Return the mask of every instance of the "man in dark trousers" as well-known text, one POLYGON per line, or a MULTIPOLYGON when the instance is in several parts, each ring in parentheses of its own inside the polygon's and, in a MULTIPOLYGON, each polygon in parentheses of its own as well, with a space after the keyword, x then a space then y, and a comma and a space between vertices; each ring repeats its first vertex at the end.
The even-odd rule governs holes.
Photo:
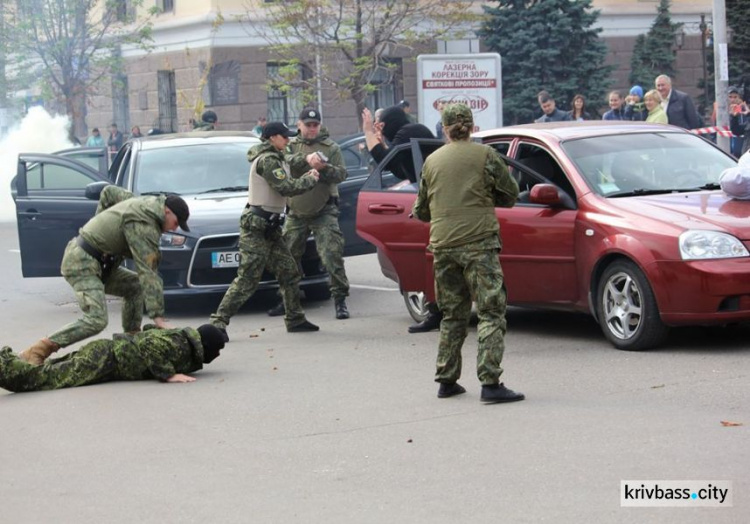
POLYGON ((134 335, 116 335, 112 340, 104 339, 91 341, 78 350, 59 358, 47 360, 44 365, 34 366, 14 355, 10 347, 3 347, 0 351, 0 387, 15 392, 25 392, 69 388, 114 381, 154 379, 171 383, 185 383, 197 380, 187 374, 201 369, 206 364, 218 357, 224 345, 223 335, 216 327, 206 324, 198 328, 158 329, 147 326, 145 331, 134 335))
POLYGON ((666 113, 669 124, 681 127, 687 129, 694 129, 702 127, 703 123, 701 118, 696 109, 692 100, 689 95, 685 93, 672 88, 672 83, 670 77, 666 75, 659 75, 655 81, 655 86, 662 99, 662 106, 666 113))

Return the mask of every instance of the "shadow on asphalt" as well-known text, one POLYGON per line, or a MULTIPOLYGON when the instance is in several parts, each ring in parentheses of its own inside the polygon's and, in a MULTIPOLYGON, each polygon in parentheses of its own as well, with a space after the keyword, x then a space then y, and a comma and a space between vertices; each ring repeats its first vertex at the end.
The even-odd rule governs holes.
MULTIPOLYGON (((614 349, 604 336, 599 325, 591 316, 581 313, 559 312, 518 308, 510 307, 507 313, 508 329, 513 332, 529 334, 543 338, 573 340, 592 342, 599 340, 602 344, 614 349)), ((651 351, 683 353, 688 352, 732 353, 743 352, 750 353, 750 323, 723 326, 697 326, 672 328, 665 343, 651 351)))

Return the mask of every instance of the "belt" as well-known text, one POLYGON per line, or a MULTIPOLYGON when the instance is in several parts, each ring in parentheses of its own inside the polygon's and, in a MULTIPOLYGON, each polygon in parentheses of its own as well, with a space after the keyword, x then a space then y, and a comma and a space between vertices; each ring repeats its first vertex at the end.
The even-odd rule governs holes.
POLYGON ((245 207, 250 210, 251 213, 262 218, 266 220, 270 220, 274 218, 278 219, 283 213, 278 213, 270 212, 265 210, 261 207, 248 204, 245 207))
POLYGON ((106 263, 111 262, 113 256, 105 253, 103 253, 87 242, 83 237, 79 235, 75 239, 77 245, 85 252, 91 256, 100 263, 106 263))

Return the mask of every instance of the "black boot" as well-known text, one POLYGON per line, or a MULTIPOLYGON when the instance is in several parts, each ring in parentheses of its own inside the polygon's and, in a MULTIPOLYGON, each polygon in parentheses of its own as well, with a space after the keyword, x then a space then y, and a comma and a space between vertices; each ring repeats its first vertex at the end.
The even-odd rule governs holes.
POLYGON ((337 319, 347 319, 350 317, 345 299, 346 298, 335 299, 335 315, 337 319))
POLYGON ((291 333, 298 332, 308 332, 319 331, 319 326, 315 325, 305 319, 302 323, 293 326, 287 327, 287 331, 291 333))
POLYGON ((442 314, 435 304, 431 303, 427 305, 428 311, 427 317, 421 322, 409 326, 408 331, 410 333, 419 333, 428 332, 440 328, 440 323, 442 319, 442 314))
POLYGON ((464 387, 457 383, 441 383, 437 394, 438 398, 447 398, 465 393, 466 391, 464 387))
POLYGON ((490 385, 483 385, 481 393, 481 401, 488 403, 495 403, 521 401, 525 399, 525 395, 521 393, 515 392, 505 387, 503 383, 490 385))
POLYGON ((272 317, 281 316, 285 314, 285 307, 283 301, 280 301, 277 305, 267 311, 267 314, 272 317))

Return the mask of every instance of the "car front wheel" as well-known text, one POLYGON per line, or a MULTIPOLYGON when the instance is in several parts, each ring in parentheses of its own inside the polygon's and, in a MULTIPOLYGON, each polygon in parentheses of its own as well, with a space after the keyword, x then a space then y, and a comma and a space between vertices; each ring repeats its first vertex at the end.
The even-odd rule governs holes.
POLYGON ((597 296, 597 315, 605 336, 617 349, 635 351, 650 349, 660 344, 667 336, 669 328, 662 323, 655 298, 651 287, 642 271, 632 261, 620 260, 608 266, 603 273, 599 281, 597 296))
POLYGON ((420 292, 410 292, 404 291, 402 293, 407 310, 416 323, 424 321, 426 319, 428 312, 426 305, 426 301, 424 293, 420 292))

